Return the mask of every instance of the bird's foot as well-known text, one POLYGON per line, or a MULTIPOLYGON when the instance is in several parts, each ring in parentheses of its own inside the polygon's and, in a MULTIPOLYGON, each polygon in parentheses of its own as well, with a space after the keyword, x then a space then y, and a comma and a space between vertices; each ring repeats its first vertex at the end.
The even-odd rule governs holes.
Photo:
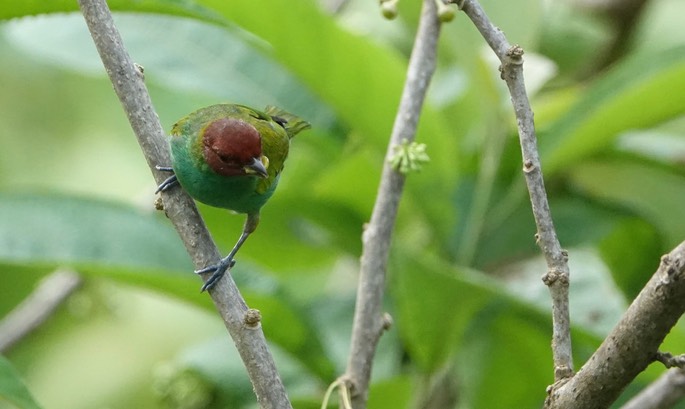
MULTIPOLYGON (((164 180, 158 187, 155 192, 155 194, 165 191, 178 184, 177 176, 174 173, 173 175, 164 180)), ((156 168, 158 170, 168 172, 173 172, 173 167, 165 167, 157 165, 156 168)))
POLYGON ((218 264, 209 266, 199 270, 194 271, 197 274, 202 274, 212 272, 212 274, 209 278, 203 285, 201 288, 201 292, 211 289, 223 276, 227 271, 235 265, 235 260, 226 256, 225 258, 221 259, 218 264))

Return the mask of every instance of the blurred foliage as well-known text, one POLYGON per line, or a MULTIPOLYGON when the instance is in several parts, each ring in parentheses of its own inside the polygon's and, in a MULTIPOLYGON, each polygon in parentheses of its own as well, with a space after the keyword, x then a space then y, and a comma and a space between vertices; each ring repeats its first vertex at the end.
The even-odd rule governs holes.
MULTIPOLYGON (((44 325, 6 353, 19 375, 1 360, 0 395, 21 409, 37 407, 18 379, 22 378, 43 408, 255 408, 245 371, 206 295, 197 293, 200 283, 175 232, 153 205, 155 187, 74 2, 6 0, 0 8, 0 118, 2 122, 0 160, 0 313, 7 314, 49 272, 64 265, 82 273, 87 283, 44 325)), ((296 138, 277 194, 264 209, 259 231, 245 244, 233 274, 250 305, 263 311, 264 328, 296 408, 318 408, 326 387, 345 368, 363 223, 369 218, 413 40, 420 2, 400 1, 396 20, 384 20, 375 1, 350 0, 333 13, 325 1, 264 0, 257 8, 251 0, 112 0, 116 23, 134 60, 144 66, 154 104, 165 127, 199 106, 228 101, 258 106, 275 103, 312 121, 314 128, 296 138)), ((420 122, 417 141, 426 144, 430 162, 408 177, 392 247, 386 305, 396 324, 380 342, 370 397, 370 408, 538 408, 552 379, 549 298, 539 278, 546 269, 533 240, 535 229, 522 176, 515 120, 493 56, 469 21, 461 14, 443 28, 437 70, 420 122)), ((482 1, 495 24, 526 50, 526 77, 536 117, 543 169, 560 240, 570 254, 575 361, 581 366, 657 267, 660 256, 685 238, 683 206, 685 199, 685 29, 678 18, 685 10, 680 0, 651 1, 633 31, 630 47, 608 68, 596 64, 612 45, 613 25, 599 14, 568 1, 482 1)), ((201 210, 221 249, 228 250, 238 236, 244 218, 202 206, 201 210)), ((630 386, 623 401, 663 371, 653 366, 630 386)), ((682 344, 685 332, 680 325, 667 338, 664 349, 682 344)))

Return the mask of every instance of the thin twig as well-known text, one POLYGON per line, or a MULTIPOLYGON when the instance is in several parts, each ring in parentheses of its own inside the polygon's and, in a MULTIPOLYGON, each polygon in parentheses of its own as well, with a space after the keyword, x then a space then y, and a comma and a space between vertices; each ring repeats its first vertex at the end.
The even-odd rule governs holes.
POLYGON ((659 347, 668 333, 685 311, 685 241, 670 253, 662 257, 660 265, 655 273, 598 349, 578 372, 564 384, 549 390, 549 394, 545 407, 549 409, 572 408, 603 409, 609 407, 631 381, 651 363, 655 361, 659 347))
POLYGON ((462 9, 469 17, 500 60, 502 77, 508 86, 517 121, 523 161, 523 170, 528 189, 537 230, 536 239, 546 259, 548 270, 542 279, 549 288, 553 304, 553 340, 552 345, 555 374, 555 380, 560 381, 572 375, 573 371, 568 294, 569 280, 568 255, 560 246, 553 223, 544 184, 538 151, 532 110, 526 93, 522 65, 523 50, 517 46, 511 46, 502 32, 494 26, 476 0, 464 0, 461 5, 462 9))
MULTIPOLYGON (((167 175, 155 169, 156 165, 168 166, 171 162, 166 138, 140 73, 126 51, 105 0, 79 0, 79 4, 103 63, 157 183, 161 183, 167 175)), ((263 408, 291 408, 290 403, 266 343, 260 322, 255 323, 246 319, 250 311, 228 272, 209 293, 227 328, 245 365, 259 404, 263 408)), ((166 214, 177 230, 197 269, 219 262, 220 256, 192 199, 180 189, 171 189, 162 193, 166 214)))
POLYGON ((625 404, 621 409, 664 409, 671 408, 685 397, 685 370, 678 368, 674 368, 665 373, 625 404))
POLYGON ((54 313, 57 308, 80 286, 82 280, 78 274, 72 271, 64 270, 59 270, 42 279, 37 288, 15 308, 0 321, 0 353, 5 352, 39 326, 54 313))
POLYGON ((350 352, 345 376, 352 382, 352 408, 359 409, 366 407, 373 358, 378 340, 388 324, 388 317, 381 313, 385 282, 385 275, 391 237, 405 180, 404 175, 393 169, 388 161, 394 153, 394 149, 404 141, 413 141, 425 95, 436 65, 437 42, 440 28, 434 0, 424 0, 418 31, 409 63, 407 77, 389 143, 378 192, 371 219, 363 234, 363 248, 350 352))
POLYGON ((685 354, 677 355, 675 356, 668 352, 663 352, 659 351, 656 355, 655 360, 662 363, 668 368, 672 368, 676 367, 681 369, 685 367, 685 354))

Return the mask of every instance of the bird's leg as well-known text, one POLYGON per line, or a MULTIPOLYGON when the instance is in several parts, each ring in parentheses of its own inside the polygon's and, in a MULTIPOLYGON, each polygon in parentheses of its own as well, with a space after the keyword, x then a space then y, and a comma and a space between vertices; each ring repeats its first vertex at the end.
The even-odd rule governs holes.
MULTIPOLYGON (((155 194, 160 192, 165 191, 178 184, 177 176, 173 174, 163 181, 158 187, 155 192, 155 194)), ((157 165, 155 166, 157 170, 167 172, 174 172, 172 167, 165 167, 157 165)))
POLYGON ((204 284, 200 290, 203 291, 211 289, 223 276, 228 269, 232 268, 235 263, 233 259, 236 254, 251 233, 255 231, 259 222, 259 213, 249 213, 245 222, 242 233, 234 247, 227 256, 220 260, 218 264, 206 267, 200 270, 195 271, 196 274, 200 274, 204 273, 213 272, 209 279, 204 284))

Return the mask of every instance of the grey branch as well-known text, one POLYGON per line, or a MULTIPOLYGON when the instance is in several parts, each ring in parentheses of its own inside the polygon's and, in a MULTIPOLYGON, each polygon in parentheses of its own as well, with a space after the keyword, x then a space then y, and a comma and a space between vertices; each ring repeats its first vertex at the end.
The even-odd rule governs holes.
POLYGON ((667 334, 685 311, 685 241, 663 258, 658 269, 599 348, 579 371, 565 383, 551 389, 545 407, 549 409, 566 408, 575 408, 600 409, 609 407, 631 381, 651 363, 657 359, 658 348, 667 334))
POLYGON ((538 151, 532 110, 526 92, 523 74, 523 50, 517 46, 511 46, 502 32, 493 25, 478 2, 474 0, 464 0, 460 6, 474 24, 501 62, 501 74, 508 87, 518 125, 518 129, 523 161, 523 170, 537 227, 536 240, 541 249, 546 260, 548 270, 542 279, 549 288, 553 305, 553 339, 552 346, 555 371, 555 380, 559 381, 572 375, 573 371, 568 294, 569 280, 568 255, 560 246, 553 223, 544 184, 538 151))
POLYGON ((685 367, 685 355, 679 355, 675 356, 668 352, 662 352, 658 351, 656 355, 655 360, 664 364, 667 368, 671 368, 676 367, 681 368, 681 369, 685 367))
MULTIPOLYGON (((155 165, 168 166, 171 162, 166 138, 140 73, 126 51, 105 0, 79 0, 79 4, 103 63, 157 183, 161 183, 167 175, 155 169, 155 165)), ((229 273, 209 292, 233 340, 246 368, 260 407, 272 409, 290 408, 291 406, 269 350, 260 323, 246 322, 249 309, 229 273)), ((180 189, 171 189, 162 193, 166 214, 177 230, 197 269, 219 262, 220 256, 192 199, 180 189)))
POLYGON ((45 277, 34 291, 6 316, 0 323, 0 353, 6 351, 40 325, 55 312, 55 310, 81 285, 81 279, 77 273, 66 270, 59 270, 45 277))
POLYGON ((666 409, 671 408, 685 397, 685 371, 679 368, 675 368, 668 371, 634 397, 624 405, 620 409, 666 409))
POLYGON ((352 388, 352 404, 355 409, 365 408, 368 396, 368 389, 371 373, 372 363, 377 343, 386 325, 381 309, 385 283, 385 275, 391 237, 404 184, 405 178, 400 172, 394 170, 389 162, 394 152, 394 148, 404 141, 410 142, 414 140, 422 105, 436 65, 437 42, 440 28, 434 0, 424 0, 418 30, 410 60, 405 84, 389 143, 378 192, 371 218, 363 234, 363 247, 350 352, 345 376, 352 388))

